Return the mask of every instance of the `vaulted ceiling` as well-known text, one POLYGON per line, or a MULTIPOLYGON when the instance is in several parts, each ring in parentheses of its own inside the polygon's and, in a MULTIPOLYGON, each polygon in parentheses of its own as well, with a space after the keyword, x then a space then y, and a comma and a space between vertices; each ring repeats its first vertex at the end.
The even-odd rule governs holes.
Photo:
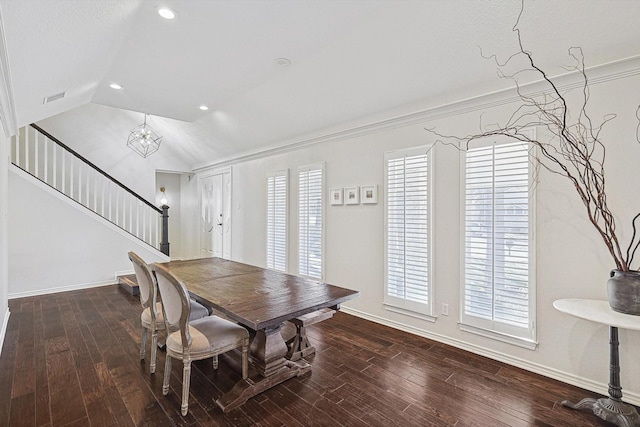
MULTIPOLYGON (((317 136, 394 115, 404 114, 509 87, 511 83, 496 76, 496 63, 482 56, 496 55, 501 61, 517 50, 517 38, 512 29, 520 11, 520 2, 512 0, 323 0, 0 0, 0 8, 17 122, 20 126, 95 104, 116 108, 130 123, 141 122, 145 112, 163 129, 165 145, 175 144, 172 151, 191 167, 317 136), (157 12, 162 5, 178 13, 174 20, 163 20, 157 12), (44 104, 44 98, 65 92, 64 98, 44 104), (112 82, 122 85, 122 91, 109 88, 112 82)), ((572 63, 566 52, 571 45, 583 47, 587 67, 640 55, 640 2, 632 0, 580 0, 526 1, 520 22, 523 44, 551 75, 564 73, 561 67, 572 63)))

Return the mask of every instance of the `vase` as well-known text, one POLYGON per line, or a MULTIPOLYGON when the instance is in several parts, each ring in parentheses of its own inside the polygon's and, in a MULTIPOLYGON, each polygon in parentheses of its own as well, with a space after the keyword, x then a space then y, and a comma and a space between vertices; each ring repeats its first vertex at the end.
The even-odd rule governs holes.
POLYGON ((628 271, 612 270, 607 283, 607 291, 609 303, 613 310, 619 312, 632 315, 640 315, 640 271, 628 271))

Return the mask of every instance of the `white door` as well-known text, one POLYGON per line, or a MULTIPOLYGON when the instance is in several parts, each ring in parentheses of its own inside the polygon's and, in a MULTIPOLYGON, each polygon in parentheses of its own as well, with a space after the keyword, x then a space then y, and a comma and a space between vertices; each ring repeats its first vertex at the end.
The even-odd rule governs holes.
POLYGON ((200 223, 201 227, 200 234, 201 257, 218 257, 226 259, 230 259, 231 226, 231 175, 230 171, 226 171, 205 176, 200 178, 200 223))

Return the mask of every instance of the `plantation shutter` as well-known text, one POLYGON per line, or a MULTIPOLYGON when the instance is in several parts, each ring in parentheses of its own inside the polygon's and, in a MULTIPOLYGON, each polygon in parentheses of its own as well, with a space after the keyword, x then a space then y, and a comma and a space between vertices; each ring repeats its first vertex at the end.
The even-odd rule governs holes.
POLYGON ((497 144, 467 150, 465 163, 464 230, 464 315, 493 322, 492 328, 500 330, 495 324, 502 324, 529 329, 531 317, 530 308, 530 203, 530 164, 527 144, 517 142, 497 144))
POLYGON ((300 168, 298 172, 299 188, 299 230, 298 253, 298 273, 304 276, 321 279, 323 271, 323 166, 319 164, 300 168))
POLYGON ((272 173, 268 175, 267 180, 267 267, 281 271, 286 271, 287 249, 287 198, 288 190, 287 186, 288 178, 288 173, 286 170, 272 173))
POLYGON ((429 254, 430 223, 429 206, 429 161, 426 147, 386 154, 386 210, 386 276, 385 303, 390 305, 415 311, 430 313, 429 254))

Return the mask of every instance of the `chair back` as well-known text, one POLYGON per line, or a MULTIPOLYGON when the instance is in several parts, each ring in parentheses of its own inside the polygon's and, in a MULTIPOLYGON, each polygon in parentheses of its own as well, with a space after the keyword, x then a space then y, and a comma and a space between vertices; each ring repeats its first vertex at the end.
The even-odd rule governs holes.
POLYGON ((189 331, 189 320, 191 309, 190 298, 186 287, 181 280, 163 266, 157 263, 153 263, 150 267, 155 276, 160 294, 163 302, 162 306, 165 323, 168 333, 172 333, 180 329, 182 338, 182 344, 185 349, 190 347, 191 343, 191 337, 189 331))
POLYGON ((157 315, 156 310, 156 286, 151 272, 148 266, 138 255, 133 252, 128 253, 129 258, 133 264, 137 282, 139 287, 139 293, 140 299, 143 309, 150 308, 151 314, 154 321, 157 315))

